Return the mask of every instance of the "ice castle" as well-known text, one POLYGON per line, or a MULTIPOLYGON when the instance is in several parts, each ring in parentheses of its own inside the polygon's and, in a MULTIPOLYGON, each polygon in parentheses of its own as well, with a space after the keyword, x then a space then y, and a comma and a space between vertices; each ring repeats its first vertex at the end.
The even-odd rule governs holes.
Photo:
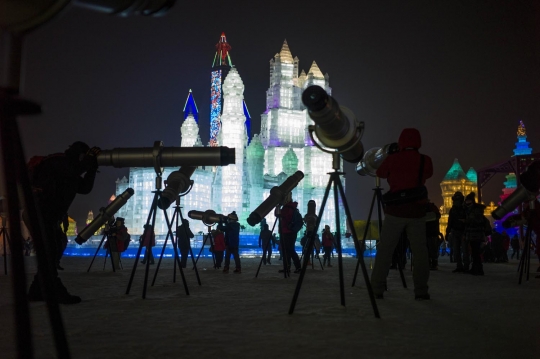
MULTIPOLYGON (((243 234, 254 234, 259 232, 259 227, 250 227, 246 221, 247 217, 269 194, 271 188, 280 184, 289 176, 298 170, 302 171, 305 177, 293 192, 293 200, 297 201, 300 212, 306 214, 307 202, 312 199, 320 206, 329 177, 327 173, 332 171, 332 155, 323 152, 313 145, 307 131, 307 126, 313 123, 301 101, 301 94, 306 87, 314 84, 322 87, 331 95, 328 74, 324 75, 314 61, 307 73, 302 70, 299 75, 299 58, 293 57, 286 40, 279 52, 270 61, 270 85, 266 93, 266 108, 261 117, 260 134, 250 135, 251 119, 244 100, 244 85, 238 69, 232 65, 229 52, 231 48, 223 33, 218 43, 211 74, 210 146, 225 146, 236 149, 236 164, 222 167, 199 167, 192 177, 194 185, 190 193, 180 198, 182 210, 185 219, 189 210, 203 210, 211 209, 219 213, 228 214, 234 210, 238 214, 243 234)), ((152 201, 156 173, 150 168, 131 168, 129 176, 116 181, 116 193, 120 194, 130 186, 136 192, 117 215, 125 218, 130 233, 139 234, 146 222, 152 201)), ((184 120, 180 129, 182 147, 202 147, 198 123, 198 110, 190 89, 184 109, 184 120)), ((335 232, 335 212, 333 194, 331 190, 321 224, 321 230, 327 223, 335 232)), ((166 224, 162 211, 158 211, 156 222, 156 234, 166 234, 166 224)), ((199 221, 190 220, 193 233, 208 229, 199 221)), ((345 213, 340 201, 341 232, 345 234, 345 213)), ((271 226, 275 219, 272 212, 265 218, 271 226)), ((163 175, 164 179, 177 168, 166 168, 163 175)), ((174 210, 172 205, 168 213, 171 219, 174 210)))

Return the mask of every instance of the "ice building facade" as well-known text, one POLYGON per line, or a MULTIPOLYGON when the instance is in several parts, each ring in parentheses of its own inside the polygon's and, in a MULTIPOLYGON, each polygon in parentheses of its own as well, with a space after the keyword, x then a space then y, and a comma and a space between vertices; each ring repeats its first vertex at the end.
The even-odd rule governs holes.
MULTIPOLYGON (((260 227, 250 227, 246 221, 248 216, 269 194, 271 188, 281 184, 289 176, 298 170, 304 173, 304 178, 293 192, 293 200, 297 201, 300 212, 306 214, 308 200, 315 200, 319 210, 329 178, 328 173, 332 171, 332 156, 319 150, 312 142, 307 131, 307 126, 313 123, 301 101, 301 94, 306 87, 315 84, 322 87, 331 95, 328 75, 324 75, 314 61, 307 73, 302 70, 299 75, 299 58, 293 57, 286 41, 279 52, 270 61, 270 76, 269 87, 266 93, 266 108, 261 117, 261 134, 250 135, 251 119, 244 100, 244 86, 239 70, 232 66, 229 53, 230 48, 223 33, 217 48, 211 75, 210 146, 227 146, 236 149, 236 164, 223 167, 198 168, 192 177, 194 185, 191 191, 180 200, 185 219, 189 210, 203 210, 212 209, 219 213, 227 214, 236 210, 244 234, 257 234, 260 227)), ((130 233, 139 234, 146 222, 154 194, 155 184, 155 170, 148 168, 131 168, 129 177, 116 181, 116 194, 122 193, 129 186, 136 192, 125 206, 119 211, 118 216, 124 217, 130 233)), ((184 120, 181 126, 181 146, 186 147, 202 146, 197 118, 198 112, 190 90, 184 109, 184 120)), ((320 230, 327 224, 335 231, 335 211, 333 195, 331 190, 325 209, 320 230)), ((156 222, 156 234, 164 234, 167 228, 162 211, 158 211, 156 222)), ((344 207, 339 202, 338 209, 341 221, 341 233, 346 232, 344 207)), ((194 233, 201 231, 206 232, 206 227, 199 221, 190 221, 194 233)), ((163 175, 164 180, 176 168, 166 168, 163 175)), ((273 225, 274 217, 272 212, 266 217, 268 224, 273 225)), ((171 219, 174 209, 172 205, 168 212, 171 219)))

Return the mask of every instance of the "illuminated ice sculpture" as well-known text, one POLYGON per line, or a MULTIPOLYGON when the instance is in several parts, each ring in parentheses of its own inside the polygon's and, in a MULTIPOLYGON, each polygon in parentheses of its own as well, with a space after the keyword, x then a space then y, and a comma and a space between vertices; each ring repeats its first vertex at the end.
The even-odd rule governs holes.
MULTIPOLYGON (((241 225, 245 226, 246 234, 255 233, 258 229, 247 225, 247 217, 269 194, 271 188, 279 185, 289 176, 299 170, 306 175, 292 194, 302 214, 306 213, 308 200, 314 200, 320 206, 328 180, 328 172, 332 170, 332 156, 321 151, 311 143, 306 127, 313 123, 301 101, 301 94, 308 85, 319 85, 331 94, 328 76, 323 74, 314 61, 307 74, 303 71, 299 74, 299 59, 292 56, 286 40, 280 51, 270 62, 270 85, 266 93, 266 108, 261 117, 261 132, 250 139, 249 126, 249 115, 244 100, 244 86, 237 69, 232 66, 227 48, 219 47, 212 71, 212 90, 219 90, 219 96, 213 91, 211 101, 216 107, 209 118, 215 126, 210 126, 219 133, 209 146, 217 144, 236 148, 236 164, 223 167, 208 168, 200 167, 193 173, 194 186, 190 193, 181 199, 182 211, 211 209, 224 214, 236 211, 241 225), (218 84, 216 71, 219 66, 222 71, 229 67, 227 76, 218 84), (219 113, 219 125, 215 122, 219 113)), ((118 215, 125 218, 130 233, 141 234, 153 196, 155 176, 154 170, 149 168, 131 168, 129 177, 117 181, 117 193, 121 193, 128 187, 135 188, 135 194, 118 215)), ((184 120, 181 126, 182 147, 201 146, 197 116, 197 108, 190 90, 184 109, 184 120)), ((331 193, 321 220, 322 225, 328 224, 335 231, 333 192, 331 193)), ((158 211, 156 222, 156 234, 164 234, 166 229, 162 214, 158 211)), ((201 221, 190 221, 193 232, 207 231, 201 221)), ((345 213, 340 205, 341 232, 345 233, 345 213)), ((275 220, 272 212, 266 218, 270 224, 275 220)), ((166 168, 163 178, 177 168, 166 168)))

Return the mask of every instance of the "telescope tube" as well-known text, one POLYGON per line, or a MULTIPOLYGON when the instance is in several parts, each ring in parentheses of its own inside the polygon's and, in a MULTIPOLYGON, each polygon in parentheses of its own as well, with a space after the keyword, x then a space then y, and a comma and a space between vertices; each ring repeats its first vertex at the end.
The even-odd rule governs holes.
POLYGON ((188 212, 188 217, 195 220, 201 220, 205 225, 210 226, 211 226, 220 221, 229 218, 229 217, 221 214, 217 214, 216 212, 212 210, 208 210, 204 212, 200 211, 192 210, 188 212))
POLYGON ((273 209, 284 200, 286 195, 293 190, 304 177, 303 172, 298 171, 287 178, 280 186, 276 186, 272 188, 270 192, 270 196, 257 207, 249 216, 247 220, 248 224, 254 226, 261 222, 262 219, 273 209))
POLYGON ((99 215, 79 233, 75 240, 77 244, 82 244, 88 240, 100 227, 111 219, 117 211, 123 207, 134 193, 134 191, 132 188, 128 188, 105 208, 101 207, 99 215))
POLYGON ((356 171, 359 175, 364 176, 370 176, 375 177, 377 170, 389 154, 395 153, 399 151, 399 147, 397 143, 393 143, 385 145, 381 149, 380 147, 376 147, 366 151, 361 161, 356 165, 356 171))
POLYGON ((360 141, 363 131, 358 130, 359 124, 351 110, 344 107, 340 107, 336 100, 327 94, 325 90, 319 86, 313 85, 306 88, 302 95, 302 101, 307 108, 309 115, 316 125, 315 132, 320 142, 325 146, 339 151, 342 158, 347 161, 357 163, 362 157, 364 152, 362 142, 360 141))
POLYGON ((196 169, 196 167, 184 166, 179 170, 174 171, 168 176, 167 181, 167 185, 164 191, 162 192, 157 204, 160 209, 165 209, 169 208, 170 204, 174 202, 180 193, 186 192, 189 188, 192 181, 189 179, 196 169))
POLYGON ((220 147, 162 147, 159 154, 156 155, 155 148, 150 147, 130 148, 116 148, 112 150, 102 150, 97 159, 99 166, 111 166, 116 168, 133 167, 157 167, 202 166, 224 166, 235 163, 235 149, 222 146, 220 147))

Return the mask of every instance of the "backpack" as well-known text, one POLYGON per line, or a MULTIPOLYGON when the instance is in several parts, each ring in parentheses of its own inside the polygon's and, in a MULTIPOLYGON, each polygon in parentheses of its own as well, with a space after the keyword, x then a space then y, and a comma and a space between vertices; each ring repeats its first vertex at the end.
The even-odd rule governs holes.
POLYGON ((126 237, 124 241, 124 252, 128 248, 131 241, 131 235, 128 233, 126 233, 126 237))
POLYGON ((295 209, 293 213, 292 219, 290 223, 288 225, 288 229, 292 231, 293 232, 297 233, 303 226, 304 225, 302 216, 299 211, 298 209, 295 209))

